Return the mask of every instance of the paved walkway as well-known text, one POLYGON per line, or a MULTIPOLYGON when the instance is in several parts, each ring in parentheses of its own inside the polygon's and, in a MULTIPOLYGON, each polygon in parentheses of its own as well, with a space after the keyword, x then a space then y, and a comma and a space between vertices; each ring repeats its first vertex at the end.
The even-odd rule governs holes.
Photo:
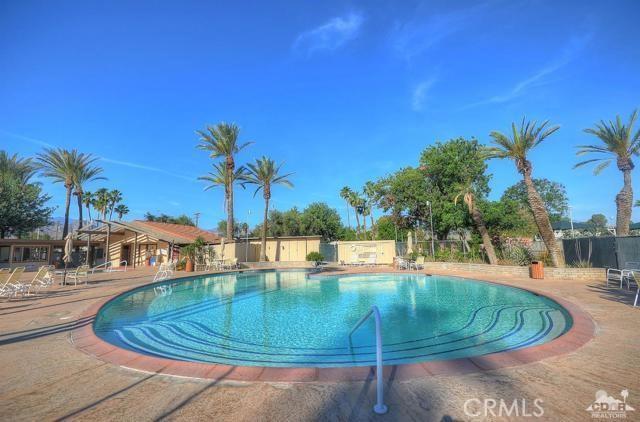
MULTIPOLYGON (((426 377, 404 381, 389 379, 386 398, 390 411, 386 416, 375 416, 371 410, 375 396, 374 381, 346 383, 247 383, 186 379, 131 371, 99 360, 77 350, 68 340, 71 330, 89 322, 77 319, 88 306, 104 298, 150 281, 153 275, 147 269, 93 276, 88 287, 56 287, 38 297, 0 302, 0 420, 150 420, 169 419, 255 421, 292 420, 470 420, 464 411, 464 403, 471 399, 502 399, 510 406, 514 399, 526 400, 528 412, 534 412, 533 399, 541 399, 545 420, 570 421, 591 418, 586 409, 593 401, 596 390, 604 390, 617 399, 622 389, 630 391, 627 402, 638 410, 627 416, 632 420, 640 418, 640 311, 631 307, 632 292, 607 287, 601 282, 589 283, 574 281, 537 281, 525 279, 504 279, 510 284, 533 287, 573 302, 591 315, 597 324, 596 337, 576 352, 521 366, 479 373, 426 377)), ((474 401, 470 411, 479 410, 474 401)))

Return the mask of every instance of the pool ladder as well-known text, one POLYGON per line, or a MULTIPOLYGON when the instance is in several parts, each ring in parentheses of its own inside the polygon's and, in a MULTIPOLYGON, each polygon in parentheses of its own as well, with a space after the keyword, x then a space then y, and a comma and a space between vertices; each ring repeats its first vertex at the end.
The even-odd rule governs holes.
POLYGON ((382 339, 381 328, 382 325, 380 313, 378 308, 374 305, 355 325, 349 334, 349 340, 351 344, 351 335, 373 314, 375 322, 376 334, 376 371, 377 383, 376 385, 377 401, 373 409, 376 414, 387 414, 388 408, 384 403, 383 398, 384 394, 383 377, 382 339))

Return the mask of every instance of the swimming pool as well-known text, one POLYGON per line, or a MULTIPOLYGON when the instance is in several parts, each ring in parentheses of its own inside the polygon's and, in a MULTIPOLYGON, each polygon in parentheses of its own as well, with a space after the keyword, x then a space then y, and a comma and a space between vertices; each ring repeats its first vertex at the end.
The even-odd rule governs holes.
POLYGON ((366 366, 375 364, 375 331, 373 319, 369 319, 349 340, 348 335, 354 324, 375 304, 380 309, 383 325, 383 357, 386 365, 468 357, 544 344, 571 329, 571 316, 563 307, 550 299, 525 290, 491 283, 451 277, 393 273, 383 274, 316 276, 301 270, 290 271, 256 271, 195 277, 142 287, 116 297, 100 309, 93 326, 96 336, 116 346, 143 354, 179 360, 244 366, 311 367, 366 366))

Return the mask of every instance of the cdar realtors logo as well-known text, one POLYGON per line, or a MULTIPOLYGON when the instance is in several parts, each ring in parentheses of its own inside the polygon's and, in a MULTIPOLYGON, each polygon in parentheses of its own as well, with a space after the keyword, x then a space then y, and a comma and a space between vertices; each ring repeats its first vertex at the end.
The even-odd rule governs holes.
POLYGON ((586 410, 591 412, 592 419, 593 418, 622 419, 627 417, 627 412, 631 411, 635 411, 635 409, 626 403, 629 393, 627 389, 621 391, 620 395, 623 400, 616 399, 608 395, 606 391, 602 390, 598 390, 595 394, 595 402, 590 405, 586 410))

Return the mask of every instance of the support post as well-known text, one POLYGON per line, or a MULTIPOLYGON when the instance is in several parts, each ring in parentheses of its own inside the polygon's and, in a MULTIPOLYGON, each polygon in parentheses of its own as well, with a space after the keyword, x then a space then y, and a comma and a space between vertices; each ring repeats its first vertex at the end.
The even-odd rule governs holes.
POLYGON ((135 233, 134 242, 133 262, 133 266, 134 270, 136 268, 136 264, 138 257, 138 234, 137 232, 133 232, 135 233))

